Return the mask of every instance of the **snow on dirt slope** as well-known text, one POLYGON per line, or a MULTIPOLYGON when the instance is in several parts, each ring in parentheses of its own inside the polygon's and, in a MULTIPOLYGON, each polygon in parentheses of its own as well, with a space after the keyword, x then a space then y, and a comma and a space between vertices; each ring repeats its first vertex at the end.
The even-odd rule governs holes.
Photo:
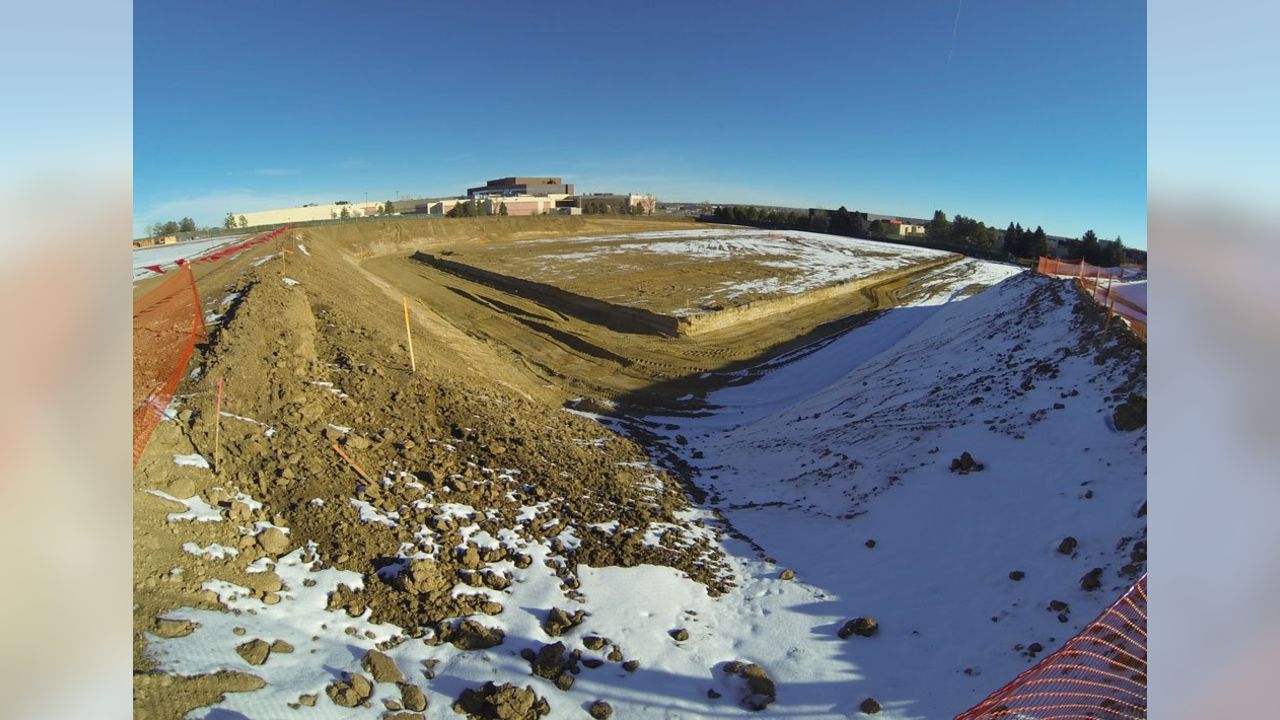
MULTIPOLYGON (((793 230, 768 230, 715 228, 527 241, 531 245, 553 243, 567 250, 582 244, 586 249, 568 252, 558 251, 548 253, 538 263, 540 275, 553 278, 595 271, 602 257, 614 268, 643 256, 655 256, 672 263, 695 261, 700 264, 731 260, 752 260, 773 271, 763 277, 724 280, 699 302, 733 299, 744 294, 767 295, 791 295, 953 255, 943 251, 841 236, 793 230)), ((680 308, 673 313, 679 316, 697 313, 696 308, 680 308)))
MULTIPOLYGON (((1145 412, 1145 387, 1145 354, 1127 338, 1100 341, 1099 313, 1066 282, 1023 273, 969 299, 939 308, 901 307, 753 384, 724 389, 708 398, 716 413, 700 418, 652 418, 730 522, 802 581, 829 596, 800 610, 811 616, 808 647, 835 653, 855 674, 831 700, 838 715, 848 701, 874 695, 885 707, 885 717, 949 717, 975 703, 1076 632, 1131 583, 1145 566, 1145 428, 1117 430, 1145 412), (842 622, 858 616, 874 616, 881 628, 873 638, 836 639, 842 622), (984 467, 980 472, 955 473, 948 466, 965 451, 984 467), (1100 567, 1101 588, 1086 592, 1080 579, 1100 567)), ((828 695, 824 689, 782 682, 778 698, 792 694, 828 695)))
MULTIPOLYGON (((201 587, 223 604, 171 609, 146 637, 157 670, 184 675, 233 670, 262 679, 261 689, 231 693, 188 717, 378 718, 394 707, 425 708, 425 717, 452 718, 455 699, 488 681, 532 688, 554 717, 583 717, 594 702, 607 701, 616 717, 748 717, 745 681, 723 670, 731 661, 759 662, 776 684, 776 697, 763 716, 855 718, 863 698, 876 697, 888 718, 951 717, 1034 661, 1021 653, 1038 641, 1047 651, 1088 621, 1128 580, 1117 576, 1142 529, 1144 431, 1116 432, 1108 424, 1115 392, 1145 394, 1139 351, 1114 343, 1094 344, 1098 315, 1067 284, 1022 274, 970 299, 955 299, 979 269, 995 277, 1012 271, 983 265, 933 285, 916 306, 893 310, 817 349, 774 363, 760 379, 712 394, 718 410, 704 417, 656 420, 711 497, 703 507, 648 508, 674 483, 616 437, 568 416, 539 419, 548 443, 518 443, 489 436, 507 414, 528 410, 486 388, 467 396, 436 392, 427 409, 416 408, 423 395, 357 366, 326 365, 330 352, 355 346, 341 308, 317 307, 302 342, 306 362, 258 365, 248 360, 277 350, 277 318, 304 314, 306 285, 258 282, 236 323, 267 330, 226 339, 227 367, 267 367, 263 388, 234 377, 231 408, 253 418, 224 452, 225 477, 246 485, 252 497, 206 491, 221 520, 197 523, 190 491, 177 492, 170 530, 203 533, 170 574, 201 573, 201 587), (303 447, 308 434, 326 423, 378 478, 368 486, 303 447), (281 387, 314 393, 325 418, 304 422, 273 406, 281 387), (618 495, 600 509, 599 477, 635 473, 646 492, 618 495), (873 616, 882 624, 875 637, 839 639, 838 628, 857 616, 873 616), (259 456, 281 459, 303 477, 284 487, 265 472, 259 456), (722 550, 687 563, 654 564, 652 558, 692 546, 722 550), (951 474, 946 464, 965 449, 987 466, 980 473, 951 474), (722 589, 693 579, 711 563, 734 579, 722 589), (586 612, 579 625, 552 630, 553 608, 586 612), (528 661, 562 641, 564 669, 528 661), (1101 590, 1084 592, 1077 579, 1095 566, 1103 569, 1101 590), (343 681, 357 673, 373 682, 353 699, 343 681), (722 534, 717 509, 744 537, 722 534), (207 559, 212 542, 240 552, 207 559), (627 540, 606 568, 610 538, 627 540), (1055 550, 1067 534, 1079 543, 1068 555, 1055 550), (394 402, 396 417, 368 412, 394 402), (462 632, 462 620, 479 624, 484 633, 462 632), (343 557, 377 557, 376 566, 343 557), (256 422, 282 429, 270 436, 256 422)), ((201 487, 215 481, 207 468, 183 465, 201 487)))
POLYGON ((132 278, 134 282, 155 275, 145 267, 151 265, 170 266, 180 259, 190 260, 244 237, 246 235, 229 235, 199 240, 182 242, 168 245, 162 245, 132 250, 132 278))

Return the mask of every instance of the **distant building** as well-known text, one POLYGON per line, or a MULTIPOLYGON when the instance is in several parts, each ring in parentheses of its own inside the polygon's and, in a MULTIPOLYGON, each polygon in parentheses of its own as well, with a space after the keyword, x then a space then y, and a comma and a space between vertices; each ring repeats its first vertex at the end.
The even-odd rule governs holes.
MULTIPOLYGON (((500 215, 504 206, 506 215, 523 216, 547 214, 579 214, 601 212, 624 214, 638 207, 646 214, 651 214, 656 210, 657 200, 651 195, 599 193, 587 196, 573 196, 574 184, 564 182, 560 177, 532 177, 515 176, 488 180, 484 186, 468 188, 465 196, 437 198, 403 198, 390 203, 393 214, 445 216, 461 202, 474 202, 478 215, 500 215)), ((244 216, 248 228, 300 222, 335 220, 347 218, 362 218, 385 215, 387 201, 356 203, 340 200, 323 204, 312 203, 297 207, 232 214, 238 218, 244 216)))
POLYGON ((557 195, 567 196, 574 194, 574 185, 564 183, 561 177, 507 177, 487 181, 485 185, 467 189, 467 198, 474 199, 493 197, 538 196, 557 195))
POLYGON ((628 194, 596 193, 588 195, 580 195, 564 199, 557 202, 557 207, 573 207, 580 208, 584 214, 599 214, 603 213, 620 214, 629 214, 632 208, 638 208, 645 214, 653 214, 657 206, 657 199, 654 195, 628 194))
POLYGON ((248 227, 254 227, 299 222, 337 219, 341 218, 344 210, 349 218, 367 217, 379 215, 383 206, 382 202, 354 203, 345 200, 326 204, 310 204, 299 207, 239 213, 234 213, 235 217, 244 217, 248 227))
POLYGON ((926 236, 926 227, 923 225, 904 221, 899 219, 894 218, 882 222, 885 236, 891 238, 922 238, 926 236))

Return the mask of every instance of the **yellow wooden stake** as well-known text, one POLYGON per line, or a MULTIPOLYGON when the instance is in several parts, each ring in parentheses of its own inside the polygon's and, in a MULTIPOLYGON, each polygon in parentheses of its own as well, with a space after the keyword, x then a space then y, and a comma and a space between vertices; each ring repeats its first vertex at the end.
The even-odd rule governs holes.
POLYGON ((412 340, 409 314, 407 300, 407 295, 403 295, 403 304, 405 324, 411 363, 411 371, 416 373, 416 362, 412 340))
POLYGON ((213 473, 216 474, 221 470, 220 459, 220 424, 222 397, 223 392, 224 378, 220 377, 218 382, 214 416, 215 426, 215 440, 214 463, 213 473))

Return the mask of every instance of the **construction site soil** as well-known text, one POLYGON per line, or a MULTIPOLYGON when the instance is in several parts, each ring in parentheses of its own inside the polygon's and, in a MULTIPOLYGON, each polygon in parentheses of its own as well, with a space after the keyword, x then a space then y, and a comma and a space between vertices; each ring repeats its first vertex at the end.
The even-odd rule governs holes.
MULTIPOLYGON (((716 371, 753 367, 774 356, 819 342, 865 321, 875 310, 907 300, 925 283, 923 269, 892 273, 854 291, 781 310, 769 323, 737 323, 693 336, 669 337, 626 331, 415 259, 415 255, 463 246, 495 254, 530 239, 692 228, 682 221, 567 217, 365 222, 293 230, 284 237, 294 254, 278 255, 283 243, 268 244, 213 266, 197 268, 205 313, 216 313, 174 403, 172 421, 162 422, 136 468, 134 479, 135 606, 134 627, 135 713, 138 718, 180 717, 229 693, 258 689, 265 681, 243 671, 186 676, 159 672, 147 640, 190 634, 192 623, 166 618, 174 608, 225 609, 210 581, 235 583, 270 605, 288 590, 270 563, 299 548, 316 573, 332 567, 361 574, 363 588, 343 587, 329 597, 329 609, 398 625, 403 637, 466 646, 487 641, 483 624, 455 625, 450 619, 504 612, 494 597, 512 578, 496 565, 528 567, 534 543, 551 547, 544 561, 558 575, 567 608, 578 596, 577 567, 660 565, 679 569, 715 595, 735 584, 718 547, 728 525, 685 518, 697 490, 649 465, 646 449, 562 408, 601 405, 695 413, 705 393, 742 377, 716 371), (411 372, 402 301, 407 295, 417 370, 411 372), (219 379, 226 381, 215 451, 214 394, 219 379), (222 553, 193 554, 193 546, 226 548, 222 553), (176 461, 197 455, 212 465, 176 461), (450 591, 460 583, 477 589, 475 593, 450 591)), ((355 676, 330 687, 333 702, 361 699, 355 676)), ((656 284, 674 282, 665 268, 654 268, 656 284)), ((229 635, 251 657, 263 649, 229 635)), ((630 281, 645 286, 643 271, 630 281)))

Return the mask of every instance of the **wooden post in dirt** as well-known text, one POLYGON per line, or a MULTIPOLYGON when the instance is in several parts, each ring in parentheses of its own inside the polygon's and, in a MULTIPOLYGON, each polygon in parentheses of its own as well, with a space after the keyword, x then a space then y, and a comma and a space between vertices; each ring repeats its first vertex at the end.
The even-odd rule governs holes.
POLYGON ((348 463, 357 474, 369 484, 372 486, 373 482, 369 477, 338 445, 336 442, 331 444, 332 449, 336 451, 339 456, 348 463))
POLYGON ((408 345, 411 362, 411 372, 416 373, 416 362, 412 340, 409 314, 407 300, 407 295, 403 295, 403 306, 406 331, 408 345))
POLYGON ((221 407, 224 382, 224 377, 220 377, 218 382, 216 395, 214 419, 215 425, 214 475, 220 471, 220 429, 221 407))

